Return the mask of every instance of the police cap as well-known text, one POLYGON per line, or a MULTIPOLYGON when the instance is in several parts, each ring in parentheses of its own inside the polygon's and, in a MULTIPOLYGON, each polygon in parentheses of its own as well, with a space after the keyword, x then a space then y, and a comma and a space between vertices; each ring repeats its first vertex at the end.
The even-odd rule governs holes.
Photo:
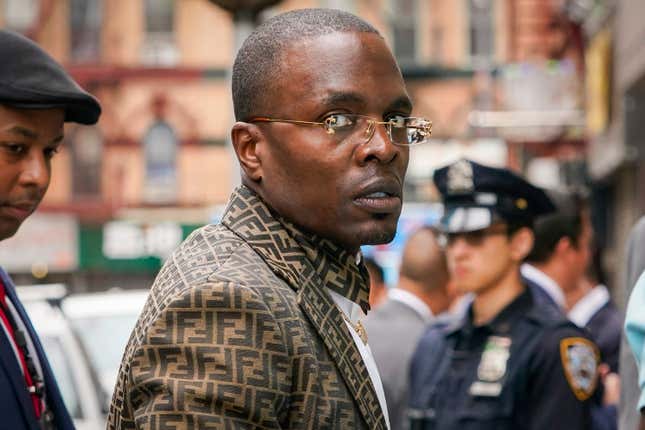
POLYGON ((440 229, 445 232, 463 232, 474 231, 486 228, 496 221, 530 224, 535 217, 555 211, 555 207, 545 192, 507 169, 497 168, 482 165, 466 159, 463 159, 435 171, 433 178, 435 185, 441 194, 444 205, 444 214, 440 222, 440 229))
POLYGON ((29 109, 39 109, 62 108, 65 112, 65 121, 87 124, 92 124, 96 123, 101 112, 100 106, 97 100, 78 86, 62 67, 54 59, 35 43, 23 36, 6 30, 0 30, 0 58, 4 59, 0 65, 0 104, 16 108, 29 109))

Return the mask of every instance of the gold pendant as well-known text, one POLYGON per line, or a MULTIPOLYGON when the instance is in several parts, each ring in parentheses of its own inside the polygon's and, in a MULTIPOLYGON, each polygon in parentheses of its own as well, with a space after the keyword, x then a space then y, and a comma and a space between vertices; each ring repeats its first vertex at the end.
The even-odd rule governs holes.
POLYGON ((363 325, 361 321, 360 320, 355 324, 355 329, 360 338, 365 345, 367 345, 368 341, 368 337, 367 332, 363 325))

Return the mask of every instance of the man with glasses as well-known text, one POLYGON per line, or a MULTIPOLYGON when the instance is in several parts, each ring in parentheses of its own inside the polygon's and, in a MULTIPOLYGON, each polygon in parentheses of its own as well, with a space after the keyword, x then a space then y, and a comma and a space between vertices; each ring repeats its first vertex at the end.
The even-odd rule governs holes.
POLYGON ((429 329, 423 337, 413 357, 410 372, 409 418, 412 429, 497 429, 590 429, 590 399, 596 389, 598 354, 597 348, 584 332, 570 322, 553 306, 544 306, 535 299, 533 290, 524 284, 520 275, 520 265, 533 245, 533 221, 536 217, 554 211, 554 206, 544 192, 508 170, 484 166, 468 160, 462 160, 434 172, 434 181, 443 198, 445 212, 440 222, 441 240, 445 249, 451 280, 460 292, 474 294, 474 300, 463 320, 456 324, 429 329))
POLYGON ((124 356, 109 416, 109 429, 158 428, 388 429, 389 425, 383 390, 360 318, 369 310, 369 278, 360 254, 360 245, 388 243, 394 236, 402 202, 402 187, 411 145, 423 143, 430 135, 430 122, 411 117, 412 105, 398 67, 384 40, 371 25, 348 13, 335 10, 305 9, 278 15, 257 28, 242 45, 233 68, 233 97, 236 120, 230 135, 241 167, 242 185, 233 192, 221 223, 204 227, 191 235, 171 256, 159 274, 124 356))

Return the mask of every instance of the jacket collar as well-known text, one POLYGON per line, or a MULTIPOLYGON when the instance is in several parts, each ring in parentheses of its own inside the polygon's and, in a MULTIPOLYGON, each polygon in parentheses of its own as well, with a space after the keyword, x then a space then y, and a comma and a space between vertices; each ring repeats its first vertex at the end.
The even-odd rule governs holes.
POLYGON ((475 330, 485 330, 492 334, 508 334, 514 327, 519 319, 524 318, 533 324, 543 324, 548 321, 562 319, 559 312, 555 306, 543 306, 533 289, 529 286, 525 284, 525 290, 503 309, 489 322, 482 326, 474 326, 472 318, 472 302, 464 316, 459 320, 447 327, 446 331, 448 336, 453 336, 458 333, 462 332, 471 333, 475 330))
POLYGON ((356 255, 351 254, 331 241, 303 231, 295 225, 277 215, 255 193, 245 186, 240 186, 233 193, 222 219, 222 223, 234 231, 254 248, 270 265, 273 271, 286 280, 297 290, 300 288, 304 267, 302 259, 306 259, 315 273, 322 281, 324 285, 361 306, 366 314, 369 310, 369 275, 364 265, 356 262, 356 255))
POLYGON ((297 302, 316 330, 343 377, 368 427, 372 429, 386 429, 387 425, 375 390, 365 364, 339 309, 324 287, 328 287, 358 304, 365 310, 369 310, 369 276, 363 264, 356 264, 354 256, 328 240, 304 232, 294 225, 278 216, 253 192, 245 186, 240 186, 233 193, 222 219, 222 224, 229 228, 256 251, 276 275, 285 280, 297 293, 297 302))

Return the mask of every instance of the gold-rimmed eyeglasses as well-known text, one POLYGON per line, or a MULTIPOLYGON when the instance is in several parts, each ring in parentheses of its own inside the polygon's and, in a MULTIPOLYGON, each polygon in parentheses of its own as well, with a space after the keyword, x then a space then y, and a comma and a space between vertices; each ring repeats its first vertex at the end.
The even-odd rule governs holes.
POLYGON ((280 119, 260 116, 251 118, 245 122, 274 122, 323 127, 328 134, 333 136, 338 143, 351 139, 357 139, 366 142, 370 140, 374 134, 377 125, 383 125, 392 143, 401 146, 413 146, 428 142, 432 129, 432 122, 424 118, 414 117, 407 117, 400 115, 394 115, 386 121, 380 121, 368 116, 356 114, 339 114, 330 115, 324 118, 322 122, 316 122, 286 119, 280 119))

